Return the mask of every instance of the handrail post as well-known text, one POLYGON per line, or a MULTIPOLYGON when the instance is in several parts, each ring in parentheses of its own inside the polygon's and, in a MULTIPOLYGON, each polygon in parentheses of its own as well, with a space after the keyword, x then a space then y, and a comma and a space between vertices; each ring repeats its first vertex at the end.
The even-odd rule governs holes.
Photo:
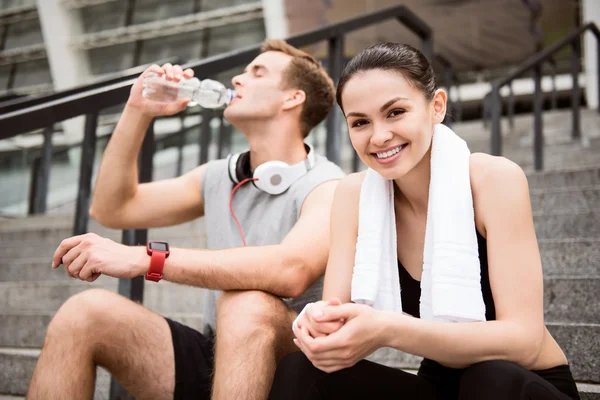
POLYGON ((421 44, 421 51, 430 62, 434 61, 433 60, 434 53, 433 48, 433 36, 431 33, 426 36, 422 37, 421 44))
POLYGON ((208 109, 205 109, 201 112, 202 118, 200 129, 200 133, 199 144, 200 145, 199 154, 198 165, 203 165, 208 161, 209 155, 209 148, 212 134, 210 124, 213 114, 212 110, 208 109))
POLYGON ((537 172, 543 169, 543 147, 544 145, 542 111, 543 101, 543 96, 541 86, 542 71, 541 64, 539 64, 534 67, 534 111, 534 167, 537 172))
POLYGON ((510 129, 514 129, 514 111, 515 99, 513 87, 512 83, 511 81, 508 85, 509 91, 509 95, 507 105, 507 113, 509 125, 510 129))
POLYGON ((39 173, 41 161, 39 157, 35 157, 32 161, 30 177, 29 193, 28 204, 28 215, 32 215, 36 214, 36 203, 38 182, 40 171, 39 173))
POLYGON ((227 155, 230 151, 230 141, 229 143, 231 132, 231 125, 226 125, 225 119, 222 112, 219 117, 220 123, 219 127, 218 148, 218 153, 217 158, 221 159, 227 155))
POLYGON ((573 113, 572 118, 572 139, 576 139, 580 137, 580 93, 579 78, 581 58, 581 50, 579 36, 571 42, 572 52, 571 70, 572 74, 572 109, 573 113))
POLYGON ((600 114, 600 36, 599 36, 594 33, 594 35, 596 39, 596 65, 597 71, 596 70, 597 79, 596 77, 597 83, 598 107, 598 111, 600 114))
POLYGON ((183 154, 185 143, 185 139, 186 131, 184 127, 184 118, 182 115, 180 119, 182 129, 179 133, 177 149, 178 150, 177 154, 176 177, 181 176, 183 169, 183 154))
POLYGON ((492 155, 498 156, 502 155, 501 110, 501 104, 500 89, 497 85, 493 84, 492 89, 490 100, 491 116, 491 151, 492 155))
POLYGON ((47 209, 47 201, 50 173, 52 162, 52 156, 53 146, 52 142, 53 130, 53 125, 45 128, 43 133, 44 139, 42 150, 42 154, 40 158, 36 158, 32 166, 32 179, 30 187, 30 195, 29 214, 44 214, 47 209))
POLYGON ((485 95, 482 102, 482 120, 484 129, 487 129, 489 124, 490 114, 490 110, 491 92, 485 95))
MULTIPOLYGON (((341 134, 340 130, 341 118, 339 108, 334 105, 327 118, 326 123, 326 155, 329 160, 340 166, 341 157, 340 153, 341 149, 341 134)), ((336 86, 340 77, 343 65, 344 47, 344 37, 339 35, 329 39, 328 46, 328 72, 336 86)))
POLYGON ((84 137, 81 148, 80 172, 79 181, 79 185, 76 204, 75 223, 74 221, 73 235, 80 235, 87 232, 89 216, 88 212, 91 192, 91 182, 93 170, 96 148, 96 134, 98 119, 98 112, 86 115, 84 137))
POLYGON ((551 109, 555 110, 557 107, 557 95, 556 74, 556 63, 554 59, 550 59, 551 73, 552 84, 551 105, 551 109))

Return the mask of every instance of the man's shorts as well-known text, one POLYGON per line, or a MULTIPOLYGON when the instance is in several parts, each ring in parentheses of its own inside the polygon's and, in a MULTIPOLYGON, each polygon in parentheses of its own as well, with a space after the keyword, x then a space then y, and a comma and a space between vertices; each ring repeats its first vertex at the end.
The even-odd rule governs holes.
POLYGON ((204 335, 193 329, 175 321, 165 318, 171 330, 175 361, 175 381, 174 400, 203 399, 210 399, 214 365, 214 337, 204 335))

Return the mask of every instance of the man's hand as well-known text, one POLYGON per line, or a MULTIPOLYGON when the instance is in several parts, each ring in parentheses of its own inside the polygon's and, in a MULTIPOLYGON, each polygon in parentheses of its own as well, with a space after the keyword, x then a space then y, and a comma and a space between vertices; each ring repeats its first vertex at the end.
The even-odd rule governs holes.
POLYGON ((190 69, 183 70, 179 65, 172 65, 168 63, 160 67, 154 64, 144 71, 132 86, 127 104, 129 108, 135 109, 141 112, 146 116, 152 118, 159 116, 168 116, 176 114, 184 110, 187 106, 190 100, 189 98, 184 98, 174 103, 168 103, 155 101, 147 99, 142 95, 144 88, 144 80, 149 74, 154 73, 166 77, 166 80, 171 81, 178 82, 183 79, 188 79, 194 77, 194 71, 190 69))
MULTIPOLYGON (((316 318, 323 316, 323 309, 327 306, 337 306, 341 305, 341 301, 337 298, 334 298, 328 301, 319 301, 309 305, 302 315, 297 320, 294 328, 294 332, 299 331, 304 327, 305 327, 310 335, 314 338, 328 335, 338 330, 343 325, 344 321, 337 321, 319 322, 316 318)), ((293 340, 297 345, 296 339, 293 340)))
POLYGON ((68 275, 74 278, 90 282, 94 281, 102 274, 117 278, 131 278, 145 274, 149 266, 150 260, 145 247, 138 246, 134 247, 122 245, 92 233, 88 233, 83 235, 71 237, 62 241, 53 255, 52 268, 57 268, 62 262, 68 275))
POLYGON ((296 335, 295 342, 316 367, 328 373, 351 367, 380 347, 379 342, 379 328, 377 312, 368 306, 351 303, 347 303, 342 305, 323 307, 321 316, 314 318, 320 323, 344 320, 344 325, 337 331, 327 336, 313 338, 306 327, 294 331, 296 335))

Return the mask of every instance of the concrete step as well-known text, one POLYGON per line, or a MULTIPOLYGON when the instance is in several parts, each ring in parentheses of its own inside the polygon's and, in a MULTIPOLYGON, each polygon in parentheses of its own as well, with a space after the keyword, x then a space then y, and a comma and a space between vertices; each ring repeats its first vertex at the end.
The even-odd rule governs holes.
POLYGON ((564 187, 595 186, 600 185, 600 159, 598 165, 591 167, 585 167, 569 168, 553 171, 531 173, 527 175, 529 184, 532 189, 548 189, 564 187))
MULTIPOLYGON (((0 310, 6 313, 34 312, 51 313, 56 311, 71 296, 82 291, 93 288, 103 288, 117 293, 118 280, 107 277, 100 277, 96 282, 90 283, 73 280, 65 282, 61 281, 13 282, 0 282, 0 310)), ((162 281, 158 284, 146 283, 144 293, 144 305, 151 310, 161 314, 186 312, 191 313, 198 313, 203 311, 204 289, 162 281)), ((52 271, 58 273, 63 271, 52 271)))
MULTIPOLYGON (((55 312, 21 312, 4 312, 0 313, 0 347, 21 348, 42 348, 47 328, 55 312)), ((165 313, 161 315, 179 322, 199 331, 202 331, 202 313, 165 313)))
MULTIPOLYGON (((571 370, 576 381, 584 383, 600 384, 600 324, 546 324, 547 328, 566 354, 571 370)), ((384 348, 368 358, 394 368, 411 369, 418 369, 422 358, 420 357, 400 352, 394 349, 384 348)))
MULTIPOLYGON (((0 394, 4 395, 19 396, 23 396, 26 394, 40 351, 39 349, 22 349, 0 348, 0 394)), ((94 395, 94 400, 108 400, 109 396, 110 376, 103 368, 97 367, 96 387, 94 395)))
POLYGON ((581 212, 594 210, 600 207, 600 185, 595 186, 579 187, 564 187, 541 189, 535 189, 531 190, 531 201, 532 209, 538 212, 543 212, 547 213, 556 212, 581 212))
POLYGON ((546 323, 581 323, 600 324, 600 281, 600 275, 594 275, 596 276, 558 277, 549 276, 544 278, 544 315, 546 323))
POLYGON ((545 276, 551 275, 555 277, 564 276, 575 276, 600 275, 600 238, 579 238, 575 239, 539 239, 538 241, 545 276))
MULTIPOLYGON (((2 248, 20 241, 49 241, 54 244, 59 244, 62 239, 72 236, 73 218, 73 214, 48 214, 38 216, 4 219, 0 221, 0 244, 2 248)), ((204 236, 205 229, 203 217, 193 221, 169 227, 153 228, 149 230, 149 238, 154 239, 191 236, 204 236)), ((120 241, 122 236, 122 231, 118 230, 105 228, 94 220, 90 220, 88 227, 88 231, 110 238, 116 241, 120 241)))
POLYGON ((566 211, 542 213, 536 212, 533 214, 536 234, 538 239, 557 239, 580 238, 596 238, 600 237, 600 207, 592 210, 578 211, 566 211))

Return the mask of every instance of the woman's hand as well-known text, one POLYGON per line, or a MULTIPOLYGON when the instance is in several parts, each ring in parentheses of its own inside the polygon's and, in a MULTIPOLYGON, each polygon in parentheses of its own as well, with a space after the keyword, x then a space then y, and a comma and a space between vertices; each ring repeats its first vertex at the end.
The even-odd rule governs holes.
POLYGON ((320 322, 315 319, 323 316, 323 308, 330 306, 337 306, 341 305, 341 301, 337 298, 333 298, 328 301, 321 301, 310 304, 298 318, 295 325, 294 331, 306 328, 306 331, 314 338, 325 336, 335 332, 343 325, 344 321, 338 321, 330 320, 326 322, 320 322))
POLYGON ((380 347, 380 338, 381 326, 379 314, 369 306, 350 303, 337 306, 329 306, 322 309, 323 315, 314 319, 321 324, 342 320, 346 322, 335 332, 326 336, 316 337, 312 336, 306 326, 294 330, 296 337, 295 342, 316 367, 328 373, 334 372, 354 365, 380 347))

